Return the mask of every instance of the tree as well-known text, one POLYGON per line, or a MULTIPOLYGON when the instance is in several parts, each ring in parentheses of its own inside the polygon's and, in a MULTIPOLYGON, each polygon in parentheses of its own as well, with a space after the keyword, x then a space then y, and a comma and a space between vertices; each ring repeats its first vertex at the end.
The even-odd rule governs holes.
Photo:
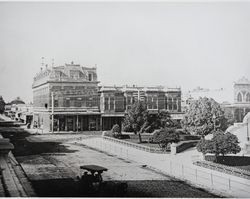
POLYGON ((155 129, 159 129, 169 127, 167 128, 172 128, 176 127, 176 123, 172 120, 170 115, 169 112, 165 111, 158 111, 158 113, 156 114, 149 114, 147 119, 148 123, 147 123, 148 125, 146 129, 146 132, 152 133, 155 129))
POLYGON ((181 122, 182 128, 192 134, 204 136, 210 133, 215 129, 225 131, 228 126, 227 118, 225 117, 223 109, 220 106, 214 99, 205 97, 203 98, 199 98, 199 100, 195 100, 191 102, 190 106, 182 121, 181 122))
POLYGON ((215 162, 217 162, 217 159, 219 155, 225 156, 223 155, 228 154, 235 154, 241 151, 241 150, 237 136, 234 135, 230 133, 229 132, 225 133, 221 131, 216 131, 213 133, 213 137, 211 140, 207 140, 203 138, 200 140, 196 147, 198 151, 203 153, 203 155, 210 153, 215 154, 215 162))
POLYGON ((131 131, 135 133, 136 134, 138 134, 140 144, 142 142, 141 135, 141 134, 148 126, 148 112, 146 108, 146 103, 144 102, 138 101, 134 103, 131 108, 125 116, 124 120, 123 121, 123 130, 126 131, 131 131))
POLYGON ((4 112, 5 108, 5 101, 4 101, 2 96, 0 96, 0 114, 2 114, 4 112))

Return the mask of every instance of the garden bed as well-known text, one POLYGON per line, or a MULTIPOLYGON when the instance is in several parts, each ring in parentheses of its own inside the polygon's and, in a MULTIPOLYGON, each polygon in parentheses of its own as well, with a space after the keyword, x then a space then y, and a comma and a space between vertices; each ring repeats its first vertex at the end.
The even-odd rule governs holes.
POLYGON ((244 170, 236 167, 228 166, 222 164, 218 164, 213 162, 207 161, 198 161, 193 163, 198 166, 199 166, 213 170, 214 170, 225 173, 236 176, 241 177, 246 179, 250 179, 250 171, 244 170))
MULTIPOLYGON (((246 156, 220 156, 218 157, 217 158, 217 163, 229 166, 250 166, 250 157, 246 156)), ((206 161, 215 162, 215 156, 213 155, 206 155, 205 158, 206 161)))

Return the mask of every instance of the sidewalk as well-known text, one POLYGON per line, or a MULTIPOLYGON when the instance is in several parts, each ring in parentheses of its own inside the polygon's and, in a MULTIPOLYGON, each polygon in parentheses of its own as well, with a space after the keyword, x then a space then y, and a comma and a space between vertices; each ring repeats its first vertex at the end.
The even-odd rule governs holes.
MULTIPOLYGON (((0 197, 29 197, 36 196, 36 195, 31 185, 22 168, 16 160, 11 151, 7 154, 6 151, 5 145, 0 143, 3 151, 1 151, 0 156, 0 168, 1 172, 0 185, 0 197)), ((5 121, 11 121, 13 120, 9 120, 6 116, 0 115, 0 118, 4 120, 5 121)), ((1 140, 5 140, 2 136, 0 132, 0 138, 1 140)))

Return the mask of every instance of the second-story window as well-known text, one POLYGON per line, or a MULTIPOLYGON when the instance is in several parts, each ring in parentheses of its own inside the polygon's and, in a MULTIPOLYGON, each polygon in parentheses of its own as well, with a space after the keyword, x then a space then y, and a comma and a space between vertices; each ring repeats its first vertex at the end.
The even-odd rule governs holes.
POLYGON ((75 106, 77 107, 81 107, 81 104, 82 98, 77 98, 75 101, 75 106))
POLYGON ((168 110, 172 110, 173 106, 172 108, 172 98, 170 96, 168 99, 168 110))
POLYGON ((153 107, 153 102, 152 104, 153 100, 153 99, 150 95, 149 97, 148 95, 147 100, 148 109, 152 109, 153 107))
POLYGON ((158 108, 157 101, 157 96, 155 96, 151 99, 153 99, 152 104, 153 105, 153 109, 157 109, 158 108))
POLYGON ((93 105, 93 97, 88 97, 87 102, 87 107, 92 107, 93 105))
POLYGON ((237 100, 238 102, 242 102, 242 97, 241 93, 238 93, 237 100))
POLYGON ((173 109, 176 110, 177 110, 177 99, 175 97, 173 100, 173 109))
POLYGON ((110 97, 110 110, 114 110, 114 97, 110 97))
POLYGON ((54 107, 58 107, 58 99, 55 99, 54 102, 54 107))
POLYGON ((246 96, 246 102, 250 102, 250 93, 247 93, 246 96))
POLYGON ((109 110, 109 99, 110 98, 106 97, 104 99, 104 110, 109 110))
POLYGON ((65 102, 65 106, 68 107, 70 107, 70 99, 67 98, 65 102))
POLYGON ((124 97, 122 96, 116 96, 115 101, 115 107, 116 111, 120 112, 121 110, 121 112, 124 111, 124 97))

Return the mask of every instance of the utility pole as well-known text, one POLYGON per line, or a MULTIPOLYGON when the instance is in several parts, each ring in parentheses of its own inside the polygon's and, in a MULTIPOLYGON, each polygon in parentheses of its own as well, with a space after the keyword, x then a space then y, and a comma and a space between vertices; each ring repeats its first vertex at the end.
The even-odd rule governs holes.
POLYGON ((137 88, 138 92, 138 103, 140 100, 140 93, 139 88, 137 88))
POLYGON ((51 102, 52 108, 52 118, 51 116, 52 120, 52 124, 51 122, 52 126, 51 124, 52 128, 52 134, 54 131, 54 92, 51 92, 51 96, 52 104, 51 102))
POLYGON ((249 143, 250 138, 249 140, 249 126, 248 128, 249 124, 249 121, 247 119, 247 140, 249 143))

